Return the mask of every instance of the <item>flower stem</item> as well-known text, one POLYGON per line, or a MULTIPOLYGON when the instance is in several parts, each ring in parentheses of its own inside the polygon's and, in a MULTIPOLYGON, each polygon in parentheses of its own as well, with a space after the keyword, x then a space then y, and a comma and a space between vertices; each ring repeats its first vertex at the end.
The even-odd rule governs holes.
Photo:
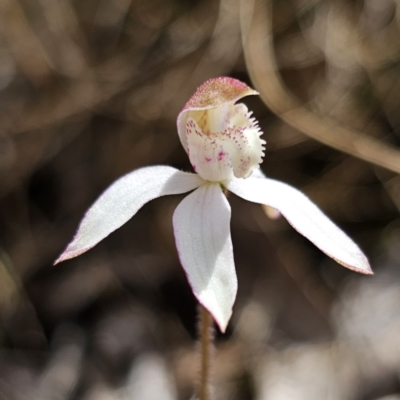
POLYGON ((198 308, 199 320, 198 330, 200 343, 200 356, 201 360, 200 379, 197 400, 211 400, 210 385, 210 373, 212 360, 213 344, 214 335, 213 324, 213 320, 211 315, 206 308, 199 304, 198 308))

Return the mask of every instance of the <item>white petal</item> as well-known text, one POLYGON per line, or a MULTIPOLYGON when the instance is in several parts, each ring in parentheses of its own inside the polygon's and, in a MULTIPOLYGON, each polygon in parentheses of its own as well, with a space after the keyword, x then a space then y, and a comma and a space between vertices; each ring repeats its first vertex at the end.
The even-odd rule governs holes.
POLYGON ((227 183, 227 187, 230 191, 243 198, 249 201, 267 205, 277 209, 297 231, 306 237, 325 253, 339 263, 348 268, 366 274, 373 274, 366 257, 357 245, 327 217, 323 214, 319 208, 313 203, 302 193, 296 189, 284 183, 266 178, 260 179, 251 177, 245 180, 233 179, 227 183))
POLYGON ((237 283, 230 232, 230 217, 231 213, 229 203, 218 184, 206 184, 187 196, 178 206, 174 214, 173 221, 175 238, 181 263, 186 273, 194 294, 202 305, 210 311, 222 332, 224 332, 231 316, 237 290, 237 283))
MULTIPOLYGON (((275 208, 273 208, 267 205, 263 204, 263 208, 264 212, 269 219, 275 220, 281 217, 281 213, 275 208)), ((260 168, 256 168, 253 172, 251 176, 252 178, 263 179, 268 179, 265 174, 264 174, 260 168)))
POLYGON ((146 203, 155 198, 165 195, 184 193, 198 187, 204 182, 198 175, 182 172, 167 166, 154 166, 136 170, 122 177, 113 183, 98 199, 86 213, 73 240, 54 264, 80 255, 93 247, 99 242, 124 224, 146 203))

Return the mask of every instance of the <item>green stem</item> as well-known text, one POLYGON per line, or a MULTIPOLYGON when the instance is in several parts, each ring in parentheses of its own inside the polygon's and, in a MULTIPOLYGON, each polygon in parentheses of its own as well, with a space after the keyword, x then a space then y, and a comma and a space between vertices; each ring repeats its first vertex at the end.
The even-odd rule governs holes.
POLYGON ((199 304, 199 329, 200 351, 201 362, 200 377, 200 382, 198 390, 198 400, 211 400, 210 387, 210 373, 212 360, 213 344, 214 335, 213 326, 213 320, 211 314, 203 306, 199 304))

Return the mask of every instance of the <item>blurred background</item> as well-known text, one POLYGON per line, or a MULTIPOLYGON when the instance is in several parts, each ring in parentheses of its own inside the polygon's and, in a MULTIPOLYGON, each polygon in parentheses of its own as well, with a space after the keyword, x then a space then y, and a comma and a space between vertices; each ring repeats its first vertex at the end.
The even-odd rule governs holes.
POLYGON ((179 263, 172 233, 172 213, 183 196, 164 197, 145 205, 133 219, 85 255, 53 267, 52 263, 71 239, 86 209, 110 183, 121 175, 141 166, 167 164, 191 172, 190 163, 178 140, 175 123, 178 112, 199 84, 212 77, 227 75, 243 80, 263 94, 244 100, 260 123, 268 147, 262 167, 265 174, 300 188, 363 248, 376 274, 372 277, 357 275, 330 260, 280 218, 271 220, 271 211, 229 195, 232 208, 232 236, 240 290, 227 334, 217 336, 214 376, 216 400, 347 400, 400 400, 400 186, 399 173, 400 97, 400 2, 396 0, 291 0, 257 1, 258 12, 251 14, 252 1, 226 0, 0 0, 0 399, 165 400, 191 399, 198 369, 195 341, 196 305, 179 263), (312 118, 327 128, 313 133, 312 118), (330 139, 347 154, 323 144, 330 139), (364 162, 366 152, 373 155, 374 163, 364 162), (300 114, 286 112, 295 105, 300 114))

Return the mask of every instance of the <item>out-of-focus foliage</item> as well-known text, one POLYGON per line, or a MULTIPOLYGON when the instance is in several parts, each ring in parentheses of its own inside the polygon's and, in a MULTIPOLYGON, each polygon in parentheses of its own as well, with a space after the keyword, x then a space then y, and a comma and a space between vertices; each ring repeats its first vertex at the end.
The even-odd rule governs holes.
MULTIPOLYGON (((85 210, 116 177, 141 166, 166 163, 190 172, 190 165, 178 139, 174 120, 194 88, 210 77, 228 75, 250 82, 242 47, 239 1, 235 0, 84 0, 3 0, 0 4, 0 334, 0 399, 166 400, 191 398, 198 360, 194 348, 195 304, 178 260, 172 234, 171 215, 181 197, 162 198, 145 206, 134 219, 85 255, 52 268, 52 262, 70 240, 85 210)), ((298 234, 283 219, 268 219, 262 208, 229 196, 232 206, 232 231, 240 289, 228 335, 219 338, 214 376, 217 399, 297 400, 399 399, 400 260, 400 180, 395 174, 334 150, 311 139, 270 112, 259 98, 248 98, 247 103, 253 109, 268 142, 263 172, 301 188, 365 250, 377 275, 372 278, 359 276, 330 261, 298 234)), ((330 117, 337 125, 398 148, 400 127, 400 3, 394 0, 275 0, 267 18, 272 17, 273 52, 262 63, 279 67, 273 72, 283 83, 288 95, 296 95, 302 105, 319 117, 330 117)), ((268 82, 262 81, 262 90, 268 90, 268 82)))

